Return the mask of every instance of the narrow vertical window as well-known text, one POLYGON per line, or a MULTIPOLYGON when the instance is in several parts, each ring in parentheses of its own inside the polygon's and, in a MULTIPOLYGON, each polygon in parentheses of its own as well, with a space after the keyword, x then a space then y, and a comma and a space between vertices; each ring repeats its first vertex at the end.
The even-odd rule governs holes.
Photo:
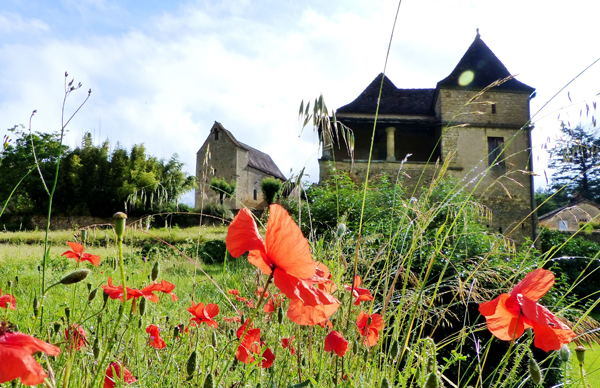
POLYGON ((497 113, 496 108, 496 104, 492 104, 491 106, 492 114, 496 114, 497 113))
POLYGON ((219 137, 218 134, 218 130, 215 130, 214 135, 214 140, 217 141, 219 137))
POLYGON ((257 198, 257 191, 255 188, 253 191, 253 198, 256 202, 257 198))
POLYGON ((504 146, 504 142, 503 137, 488 137, 488 156, 489 166, 493 166, 504 167, 504 160, 505 156, 503 154, 504 146))

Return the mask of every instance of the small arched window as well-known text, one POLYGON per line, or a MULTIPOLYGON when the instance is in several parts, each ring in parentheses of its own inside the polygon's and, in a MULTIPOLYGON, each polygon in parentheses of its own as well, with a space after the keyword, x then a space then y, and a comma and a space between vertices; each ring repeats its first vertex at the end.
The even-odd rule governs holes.
POLYGON ((257 194, 258 194, 256 189, 254 189, 253 192, 253 198, 256 202, 257 198, 257 194))

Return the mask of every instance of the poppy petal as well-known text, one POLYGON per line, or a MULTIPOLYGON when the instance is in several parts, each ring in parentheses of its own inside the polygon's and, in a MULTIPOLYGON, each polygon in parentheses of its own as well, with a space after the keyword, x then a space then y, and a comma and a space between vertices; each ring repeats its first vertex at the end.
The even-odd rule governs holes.
POLYGON ((240 210, 230 225, 228 229, 226 240, 226 245, 229 252, 232 256, 236 258, 246 252, 256 250, 264 252, 265 250, 265 246, 255 221, 250 211, 244 208, 240 210))
POLYGON ((83 253, 84 249, 82 244, 74 242, 68 242, 68 244, 74 253, 81 255, 83 253))
POLYGON ((541 299, 554 284, 555 278, 553 273, 544 269, 536 269, 526 275, 524 279, 519 282, 511 291, 511 295, 521 294, 526 297, 536 302, 541 299))
POLYGON ((251 250, 253 251, 249 251, 248 257, 248 261, 255 266, 261 270, 264 274, 269 275, 273 272, 271 268, 263 256, 259 250, 251 250))
POLYGON ((279 205, 271 205, 269 209, 270 213, 267 225, 266 240, 266 248, 269 259, 276 267, 280 268, 292 276, 302 279, 307 279, 312 277, 315 273, 317 263, 312 258, 308 242, 297 225, 289 215, 285 209, 279 205))
POLYGON ((330 331, 326 337, 324 343, 324 350, 327 352, 335 351, 338 356, 342 358, 348 349, 348 341, 344 339, 340 333, 336 331, 330 331))

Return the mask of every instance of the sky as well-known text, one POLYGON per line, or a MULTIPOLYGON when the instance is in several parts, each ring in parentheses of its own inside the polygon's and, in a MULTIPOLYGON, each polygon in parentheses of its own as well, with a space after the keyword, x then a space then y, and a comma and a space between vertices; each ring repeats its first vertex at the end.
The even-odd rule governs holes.
MULTIPOLYGON (((318 181, 318 142, 310 127, 302 133, 297 113, 301 100, 311 100, 322 94, 328 107, 336 109, 354 100, 383 69, 398 2, 394 0, 330 0, 326 1, 268 0, 189 1, 135 0, 1 0, 0 13, 0 138, 15 124, 28 124, 32 110, 38 110, 32 121, 32 131, 60 131, 65 71, 83 87, 69 96, 64 109, 69 117, 92 89, 91 97, 68 125, 65 144, 76 148, 85 132, 91 132, 97 145, 108 139, 113 147, 118 143, 126 149, 143 142, 149 154, 167 160, 176 152, 188 172, 194 175, 196 154, 217 120, 240 141, 268 153, 286 177, 305 168, 310 181, 318 181)), ((590 68, 552 100, 553 96, 600 56, 597 25, 600 4, 592 0, 559 1, 402 0, 385 73, 399 88, 435 88, 436 83, 450 74, 475 37, 477 27, 486 44, 518 80, 537 89, 537 95, 532 101, 534 161, 537 188, 546 185, 548 148, 557 136, 561 119, 571 125, 590 122, 585 103, 591 108, 600 90, 600 62, 590 68)), ((191 194, 183 200, 192 205, 191 194)))

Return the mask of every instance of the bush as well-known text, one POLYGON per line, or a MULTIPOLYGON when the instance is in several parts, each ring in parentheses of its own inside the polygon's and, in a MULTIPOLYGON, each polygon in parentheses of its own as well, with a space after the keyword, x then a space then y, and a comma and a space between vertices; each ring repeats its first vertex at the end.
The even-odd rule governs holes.
POLYGON ((212 217, 216 218, 221 221, 228 220, 233 220, 233 214, 231 210, 227 206, 220 204, 211 202, 211 203, 206 204, 202 210, 202 213, 206 216, 212 217))
POLYGON ((203 261, 207 263, 218 264, 222 264, 224 261, 226 256, 228 261, 234 258, 227 252, 226 243, 222 240, 208 240, 201 248, 200 255, 203 261))
POLYGON ((276 202, 279 197, 281 193, 282 187, 282 183, 279 179, 268 177, 263 179, 261 183, 261 188, 265 201, 270 205, 276 202))

